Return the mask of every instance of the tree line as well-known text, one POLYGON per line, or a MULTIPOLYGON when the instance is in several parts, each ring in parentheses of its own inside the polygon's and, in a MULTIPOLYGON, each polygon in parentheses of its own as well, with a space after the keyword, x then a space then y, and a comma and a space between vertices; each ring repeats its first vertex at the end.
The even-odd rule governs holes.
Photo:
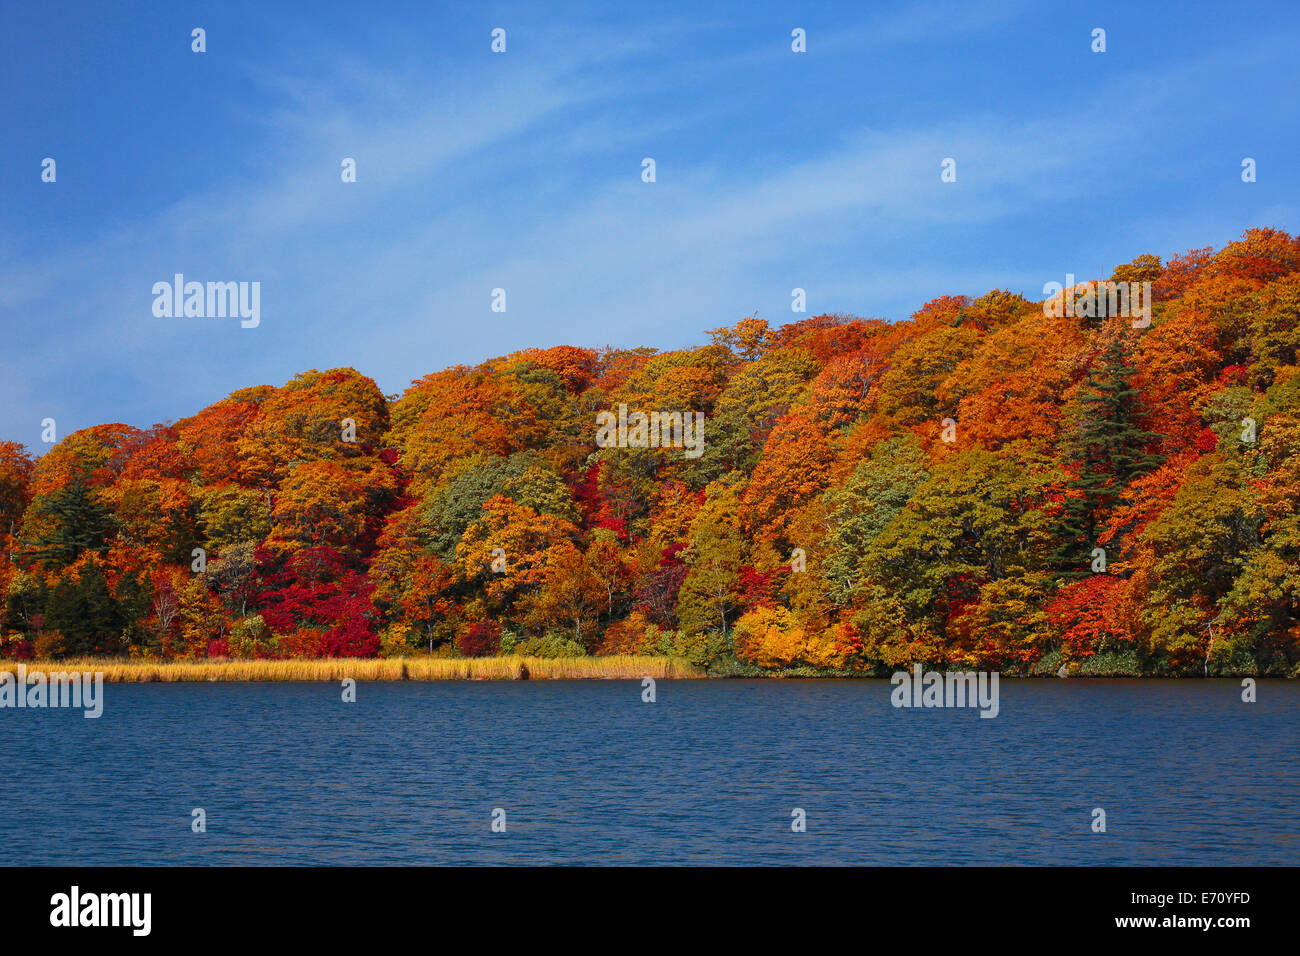
POLYGON ((1069 315, 1008 291, 936 298, 903 322, 825 314, 776 327, 755 316, 709 331, 709 344, 678 350, 544 347, 428 374, 392 397, 355 369, 308 370, 284 385, 244 388, 186 419, 145 429, 110 423, 72 433, 36 460, 20 444, 0 441, 0 656, 128 655, 168 659, 526 653, 550 656, 623 653, 682 655, 719 673, 885 673, 914 663, 1015 672, 1296 674, 1300 654, 1300 241, 1274 229, 1252 229, 1222 249, 1199 248, 1165 261, 1147 254, 1115 269, 1110 281, 1152 283, 1150 327, 1116 316, 1069 315), (599 447, 597 417, 620 407, 704 413, 704 451, 692 457, 673 447, 599 447))

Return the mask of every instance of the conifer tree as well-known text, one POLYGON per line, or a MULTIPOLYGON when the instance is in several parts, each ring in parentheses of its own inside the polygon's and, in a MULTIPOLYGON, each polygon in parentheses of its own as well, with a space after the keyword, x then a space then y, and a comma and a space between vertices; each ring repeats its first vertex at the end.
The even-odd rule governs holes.
POLYGON ((1130 383, 1136 369, 1127 363, 1122 343, 1118 338, 1110 339, 1099 363, 1091 370, 1078 398, 1078 427, 1069 455, 1077 473, 1066 485, 1069 492, 1064 503, 1058 536, 1061 542, 1053 557, 1065 577, 1077 577, 1089 573, 1089 557, 1096 544, 1097 532, 1105 511, 1113 505, 1127 482, 1157 466, 1161 459, 1145 450, 1161 436, 1141 429, 1138 393, 1130 383))
POLYGON ((148 580, 135 572, 122 575, 114 595, 121 613, 125 636, 132 643, 144 644, 152 649, 155 642, 152 630, 143 625, 148 615, 152 601, 152 596, 148 580))
POLYGON ((61 568, 70 565, 85 550, 102 551, 112 530, 112 517, 87 485, 81 479, 75 479, 33 508, 39 508, 41 523, 48 528, 33 542, 29 542, 31 558, 50 568, 61 568))
POLYGON ((118 648, 123 622, 121 607, 113 597, 101 570, 93 564, 87 564, 75 578, 70 574, 65 575, 50 593, 45 612, 45 624, 48 629, 60 631, 64 638, 64 650, 72 655, 115 652, 118 648))

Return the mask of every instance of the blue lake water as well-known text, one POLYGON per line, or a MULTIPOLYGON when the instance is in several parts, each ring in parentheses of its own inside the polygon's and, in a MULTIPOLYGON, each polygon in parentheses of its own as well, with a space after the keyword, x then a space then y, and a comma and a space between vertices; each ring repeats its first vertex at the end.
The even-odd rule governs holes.
POLYGON ((1218 864, 1300 864, 1300 682, 1260 681, 1257 704, 1242 703, 1238 681, 1002 681, 1000 716, 981 720, 976 710, 892 708, 888 681, 659 681, 656 703, 642 703, 639 681, 360 683, 356 703, 343 703, 337 683, 105 684, 105 714, 89 721, 78 711, 0 710, 0 829, 0 864, 1218 864), (207 833, 191 832, 191 810, 205 809, 207 833), (1090 830, 1094 807, 1106 810, 1107 833, 1090 830), (791 832, 792 809, 806 810, 807 832, 791 832), (493 808, 505 809, 506 833, 490 832, 493 808))

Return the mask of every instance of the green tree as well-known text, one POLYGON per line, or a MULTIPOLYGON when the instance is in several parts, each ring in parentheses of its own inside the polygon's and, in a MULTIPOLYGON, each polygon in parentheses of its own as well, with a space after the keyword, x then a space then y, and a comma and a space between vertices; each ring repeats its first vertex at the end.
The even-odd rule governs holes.
POLYGON ((157 646, 153 629, 146 627, 144 623, 150 612, 152 604, 152 590, 146 576, 132 572, 122 576, 115 589, 114 596, 120 609, 124 626, 124 636, 128 643, 142 645, 151 650, 156 650, 157 646))
POLYGON ((81 478, 77 477, 60 489, 45 497, 34 501, 28 513, 29 525, 40 529, 29 543, 28 557, 51 569, 60 569, 71 564, 85 551, 103 551, 113 529, 113 517, 81 478))
POLYGON ((1106 511, 1114 505, 1127 482, 1157 466, 1161 458, 1145 450, 1161 436, 1141 429, 1137 390, 1130 383, 1136 369, 1126 362, 1122 341, 1111 337, 1099 362, 1090 372, 1074 403, 1075 434, 1067 454, 1074 475, 1066 484, 1067 491, 1057 533, 1060 543, 1052 558, 1064 577, 1080 577, 1090 573, 1089 555, 1096 546, 1097 534, 1106 511))
POLYGON ((716 630, 724 639, 728 634, 728 620, 739 607, 740 569, 743 565, 744 543, 737 515, 738 503, 735 487, 719 483, 707 489, 706 499, 690 528, 690 543, 683 555, 688 569, 680 591, 677 612, 683 629, 690 635, 716 630))
POLYGON ((730 406, 711 417, 706 423, 704 449, 699 458, 685 458, 679 463, 677 474, 691 489, 701 489, 731 472, 749 474, 758 463, 760 450, 754 439, 750 422, 743 410, 735 406, 730 406))
POLYGON ((858 595, 861 584, 871 574, 866 559, 869 548, 884 529, 892 522, 927 476, 926 456, 917 437, 909 434, 882 442, 873 450, 870 458, 859 463, 851 477, 841 486, 825 493, 823 498, 828 510, 830 528, 825 542, 827 557, 822 568, 832 602, 841 606, 850 604, 858 595))
POLYGON ((227 485, 208 490, 203 497, 199 515, 208 548, 222 553, 234 543, 265 540, 271 529, 271 509, 266 492, 227 485))
POLYGON ((978 599, 983 584, 1027 575, 1042 567, 1049 554, 1049 519, 1043 508, 1054 473, 1036 459, 1019 460, 1011 455, 971 449, 951 456, 918 488, 892 522, 876 538, 866 553, 865 564, 870 570, 873 599, 887 598, 889 605, 901 608, 908 621, 926 624, 932 634, 945 636, 949 618, 957 609, 978 599))
POLYGON ((40 617, 45 613, 49 597, 49 589, 44 576, 39 573, 19 572, 10 583, 5 598, 5 614, 7 626, 20 631, 29 637, 34 637, 40 617))
POLYGON ((499 494, 540 514, 551 514, 568 521, 575 521, 577 516, 568 487, 539 454, 524 451, 505 458, 476 456, 450 478, 430 492, 422 505, 419 535, 446 564, 454 561, 458 544, 466 529, 479 518, 486 502, 499 494))
POLYGON ((75 578, 70 574, 64 575, 50 593, 45 614, 46 629, 56 630, 64 636, 64 652, 73 655, 117 652, 120 647, 120 637, 125 622, 120 605, 113 597, 102 573, 94 563, 87 563, 75 578))

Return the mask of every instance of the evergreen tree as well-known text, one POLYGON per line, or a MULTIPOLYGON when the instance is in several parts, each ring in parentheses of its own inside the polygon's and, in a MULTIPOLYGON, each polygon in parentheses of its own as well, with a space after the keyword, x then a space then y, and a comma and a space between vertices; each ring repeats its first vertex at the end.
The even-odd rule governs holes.
POLYGON ((89 563, 83 568, 79 577, 79 586, 86 615, 85 626, 85 636, 91 653, 115 653, 119 650, 124 620, 121 607, 114 598, 99 567, 89 563))
POLYGON ((64 575, 48 593, 44 613, 44 630, 56 631, 64 636, 64 650, 81 649, 80 633, 84 616, 80 592, 76 582, 71 575, 64 575))
POLYGON ((1160 435, 1141 429, 1137 390, 1130 383, 1136 369, 1126 362, 1122 342, 1112 337, 1099 363, 1092 369, 1078 398, 1078 426, 1070 456, 1077 475, 1066 484, 1070 492, 1064 503, 1058 536, 1061 542, 1053 557, 1064 577, 1077 577, 1089 573, 1090 560, 1103 514, 1114 504, 1125 484, 1159 464, 1160 458, 1145 451, 1160 435))
POLYGON ((150 612, 152 596, 148 580, 133 572, 123 576, 116 587, 115 598, 120 609, 125 629, 124 636, 129 642, 142 644, 153 649, 157 643, 156 636, 151 628, 146 627, 144 623, 150 612))
POLYGON ((50 528, 33 542, 29 542, 30 557, 47 567, 62 568, 71 564, 86 550, 103 551, 112 530, 112 519, 110 513, 100 502, 92 490, 81 479, 74 479, 43 502, 32 506, 40 511, 41 524, 50 528))
POLYGON ((75 579, 71 574, 65 575, 50 593, 45 612, 45 624, 48 629, 57 630, 64 636, 64 650, 70 654, 114 653, 118 650, 124 621, 121 607, 111 594, 104 576, 97 566, 88 563, 75 579))

